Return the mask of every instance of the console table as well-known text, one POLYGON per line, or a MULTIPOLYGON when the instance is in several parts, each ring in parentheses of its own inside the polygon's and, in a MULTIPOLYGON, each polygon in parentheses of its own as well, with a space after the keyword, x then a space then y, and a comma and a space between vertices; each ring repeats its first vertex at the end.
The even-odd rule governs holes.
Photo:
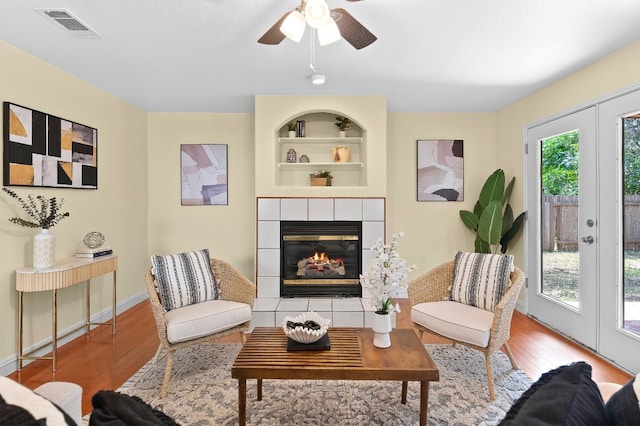
POLYGON ((16 270, 16 289, 19 293, 18 310, 19 319, 18 324, 18 372, 22 369, 23 360, 46 359, 52 360, 53 371, 56 370, 57 343, 59 338, 62 338, 86 326, 86 334, 90 332, 90 325, 112 324, 112 334, 116 334, 116 284, 117 256, 110 255, 93 259, 75 258, 68 258, 57 260, 53 267, 38 269, 31 267, 20 268, 16 270), (44 291, 52 291, 52 340, 25 353, 23 351, 23 297, 25 292, 41 292, 44 291), (57 336, 57 291, 80 283, 86 281, 86 322, 61 336, 57 336), (113 273, 112 308, 112 318, 110 322, 90 322, 90 279, 108 273, 113 273), (52 346, 51 356, 33 356, 32 354, 48 345, 50 342, 52 346))

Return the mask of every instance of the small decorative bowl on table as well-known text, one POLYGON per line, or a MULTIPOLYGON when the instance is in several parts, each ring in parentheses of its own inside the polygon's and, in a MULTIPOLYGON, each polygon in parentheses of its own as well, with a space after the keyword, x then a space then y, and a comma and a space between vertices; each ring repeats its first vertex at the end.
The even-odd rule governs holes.
POLYGON ((286 316, 284 319, 282 327, 286 336, 299 343, 306 344, 311 344, 316 342, 326 335, 328 329, 331 321, 322 317, 315 312, 310 311, 295 317, 286 316))

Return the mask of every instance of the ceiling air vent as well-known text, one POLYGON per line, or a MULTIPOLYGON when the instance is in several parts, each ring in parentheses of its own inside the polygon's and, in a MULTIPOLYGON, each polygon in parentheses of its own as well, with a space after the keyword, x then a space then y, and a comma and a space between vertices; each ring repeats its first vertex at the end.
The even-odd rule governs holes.
POLYGON ((35 11, 51 21, 56 23, 70 35, 80 37, 88 37, 101 38, 96 32, 66 9, 34 9, 35 11))

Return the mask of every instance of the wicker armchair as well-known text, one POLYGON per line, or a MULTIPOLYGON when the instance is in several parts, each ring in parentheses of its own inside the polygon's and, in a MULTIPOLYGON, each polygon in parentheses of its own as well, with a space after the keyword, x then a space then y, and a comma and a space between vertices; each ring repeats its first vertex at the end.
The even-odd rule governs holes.
MULTIPOLYGON (((167 360, 160 396, 166 397, 173 364, 173 353, 180 349, 201 343, 213 341, 223 336, 240 333, 243 344, 245 340, 245 332, 249 329, 250 320, 239 325, 204 336, 172 344, 167 337, 167 324, 165 320, 165 311, 161 304, 155 285, 155 279, 150 268, 145 275, 147 290, 157 328, 160 344, 154 360, 157 361, 162 352, 166 352, 167 360)), ((219 283, 223 300, 239 302, 253 307, 256 291, 256 286, 227 262, 216 259, 211 259, 212 270, 219 283)))
MULTIPOLYGON (((453 345, 459 343, 484 353, 487 375, 489 394, 491 400, 495 399, 494 383, 491 362, 491 354, 501 347, 508 357, 514 370, 518 368, 515 360, 507 342, 510 336, 511 319, 516 302, 524 281, 524 273, 516 267, 510 277, 511 285, 498 304, 493 315, 493 319, 489 332, 488 344, 484 347, 457 339, 443 332, 437 332, 415 322, 414 325, 417 329, 421 339, 425 331, 438 336, 451 340, 453 345)), ((408 285, 408 295, 412 311, 412 321, 414 318, 414 306, 427 302, 438 302, 443 301, 450 295, 454 272, 454 262, 450 261, 440 265, 411 281, 408 285)))

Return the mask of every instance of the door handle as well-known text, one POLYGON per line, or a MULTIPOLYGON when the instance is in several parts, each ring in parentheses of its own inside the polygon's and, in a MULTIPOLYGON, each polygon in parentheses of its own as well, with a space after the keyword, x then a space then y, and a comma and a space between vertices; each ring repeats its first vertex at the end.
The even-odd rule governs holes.
POLYGON ((589 235, 590 236, 582 237, 582 242, 589 244, 593 244, 594 240, 593 236, 589 235))

